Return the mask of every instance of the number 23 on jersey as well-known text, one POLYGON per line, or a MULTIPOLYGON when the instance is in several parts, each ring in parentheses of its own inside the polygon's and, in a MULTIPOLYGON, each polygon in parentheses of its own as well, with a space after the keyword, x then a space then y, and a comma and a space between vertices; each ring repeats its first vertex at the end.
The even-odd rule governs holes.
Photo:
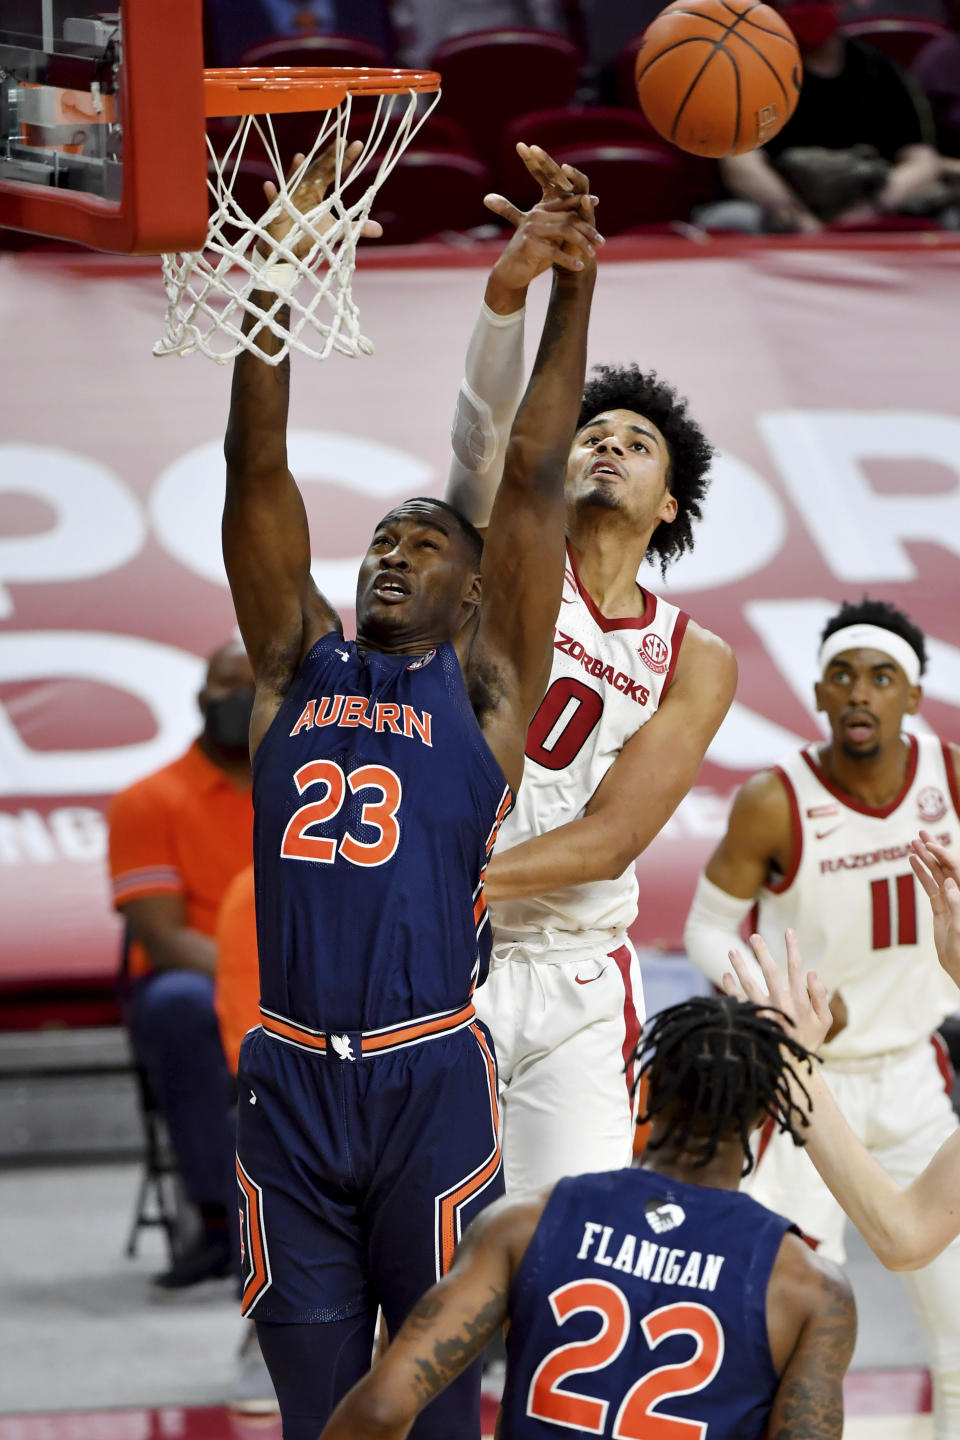
MULTIPOLYGON (((616 1285, 601 1279, 575 1280, 554 1290, 549 1297, 550 1308, 559 1327, 576 1313, 591 1312, 600 1318, 600 1330, 590 1340, 572 1341, 553 1350, 540 1361, 530 1383, 527 1405, 528 1416, 596 1436, 604 1434, 610 1402, 559 1386, 571 1376, 601 1371, 618 1359, 630 1335, 631 1315, 627 1298, 616 1285)), ((714 1311, 698 1303, 680 1302, 663 1306, 645 1315, 639 1324, 651 1352, 669 1336, 688 1335, 694 1343, 694 1353, 685 1361, 649 1369, 622 1395, 610 1434, 613 1440, 707 1440, 707 1423, 676 1417, 653 1406, 706 1388, 719 1371, 724 1355, 724 1334, 714 1311)))
POLYGON ((300 796, 317 787, 323 787, 322 798, 310 800, 296 810, 287 823, 281 845, 281 856, 286 859, 333 865, 339 856, 353 865, 366 867, 383 865, 393 857, 400 839, 398 813, 402 799, 402 784, 396 773, 388 767, 375 764, 362 765, 347 774, 333 761, 321 759, 307 762, 294 773, 293 781, 300 796), (352 795, 368 789, 379 792, 379 797, 368 800, 362 806, 360 824, 376 832, 372 840, 359 839, 347 831, 340 840, 317 833, 315 828, 332 820, 341 809, 348 789, 352 795))

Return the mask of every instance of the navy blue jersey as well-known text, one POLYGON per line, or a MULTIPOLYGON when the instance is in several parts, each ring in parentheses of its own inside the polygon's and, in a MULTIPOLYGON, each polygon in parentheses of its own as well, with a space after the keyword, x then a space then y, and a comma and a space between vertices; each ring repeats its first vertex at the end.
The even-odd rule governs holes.
POLYGON ((304 660, 253 761, 256 898, 262 1008, 314 1030, 367 1031, 463 1006, 486 973, 491 939, 481 881, 499 823, 509 807, 511 794, 472 712, 456 653, 448 643, 422 657, 363 652, 337 632, 321 637, 304 660))
POLYGON ((645 1440, 674 1431, 662 1423, 669 1419, 701 1425, 711 1440, 757 1440, 764 1435, 778 1380, 770 1354, 766 1316, 766 1287, 788 1222, 741 1193, 675 1182, 649 1171, 635 1169, 563 1179, 554 1187, 511 1289, 507 1377, 500 1440, 560 1437, 571 1429, 621 1440, 645 1440))

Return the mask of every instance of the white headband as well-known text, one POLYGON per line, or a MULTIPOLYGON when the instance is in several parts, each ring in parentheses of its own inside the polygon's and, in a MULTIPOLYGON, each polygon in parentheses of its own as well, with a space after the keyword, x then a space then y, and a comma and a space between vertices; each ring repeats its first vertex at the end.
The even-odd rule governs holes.
POLYGON ((882 652, 896 662, 904 672, 911 686, 920 683, 920 660, 915 650, 906 640, 891 631, 875 625, 863 623, 848 626, 833 633, 824 641, 819 653, 820 673, 824 674, 828 665, 838 654, 855 649, 871 649, 882 652))

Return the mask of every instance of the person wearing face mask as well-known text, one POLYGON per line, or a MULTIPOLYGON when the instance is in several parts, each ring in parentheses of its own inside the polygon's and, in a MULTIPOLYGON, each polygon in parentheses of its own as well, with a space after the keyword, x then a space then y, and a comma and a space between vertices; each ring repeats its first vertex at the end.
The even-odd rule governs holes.
POLYGON ((734 201, 723 202, 698 218, 709 228, 726 227, 781 232, 817 232, 825 223, 833 227, 868 227, 886 214, 924 211, 927 198, 934 205, 940 163, 928 104, 893 60, 883 53, 840 32, 839 7, 832 0, 772 0, 796 36, 803 63, 803 83, 796 111, 780 132, 761 149, 720 161, 723 180, 734 201))
POLYGON ((210 656, 205 682, 197 701, 204 721, 201 733, 183 756, 116 795, 111 808, 109 856, 114 904, 126 924, 129 991, 127 1022, 135 1055, 147 1075, 157 1105, 167 1125, 186 1193, 204 1222, 197 1238, 153 1284, 161 1291, 177 1290, 233 1273, 232 1235, 235 1228, 233 1082, 224 1057, 214 1008, 215 924, 221 901, 233 878, 251 862, 253 821, 248 733, 254 693, 252 672, 242 644, 235 639, 210 656))

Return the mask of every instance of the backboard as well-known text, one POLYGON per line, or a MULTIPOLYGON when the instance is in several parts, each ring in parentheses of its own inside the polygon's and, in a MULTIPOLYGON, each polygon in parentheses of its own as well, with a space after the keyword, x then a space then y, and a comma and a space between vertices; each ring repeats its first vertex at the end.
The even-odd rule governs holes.
POLYGON ((148 253, 197 249, 206 235, 208 206, 201 0, 120 0, 108 14, 106 0, 4 0, 0 9, 0 226, 79 242, 107 252, 148 253))

